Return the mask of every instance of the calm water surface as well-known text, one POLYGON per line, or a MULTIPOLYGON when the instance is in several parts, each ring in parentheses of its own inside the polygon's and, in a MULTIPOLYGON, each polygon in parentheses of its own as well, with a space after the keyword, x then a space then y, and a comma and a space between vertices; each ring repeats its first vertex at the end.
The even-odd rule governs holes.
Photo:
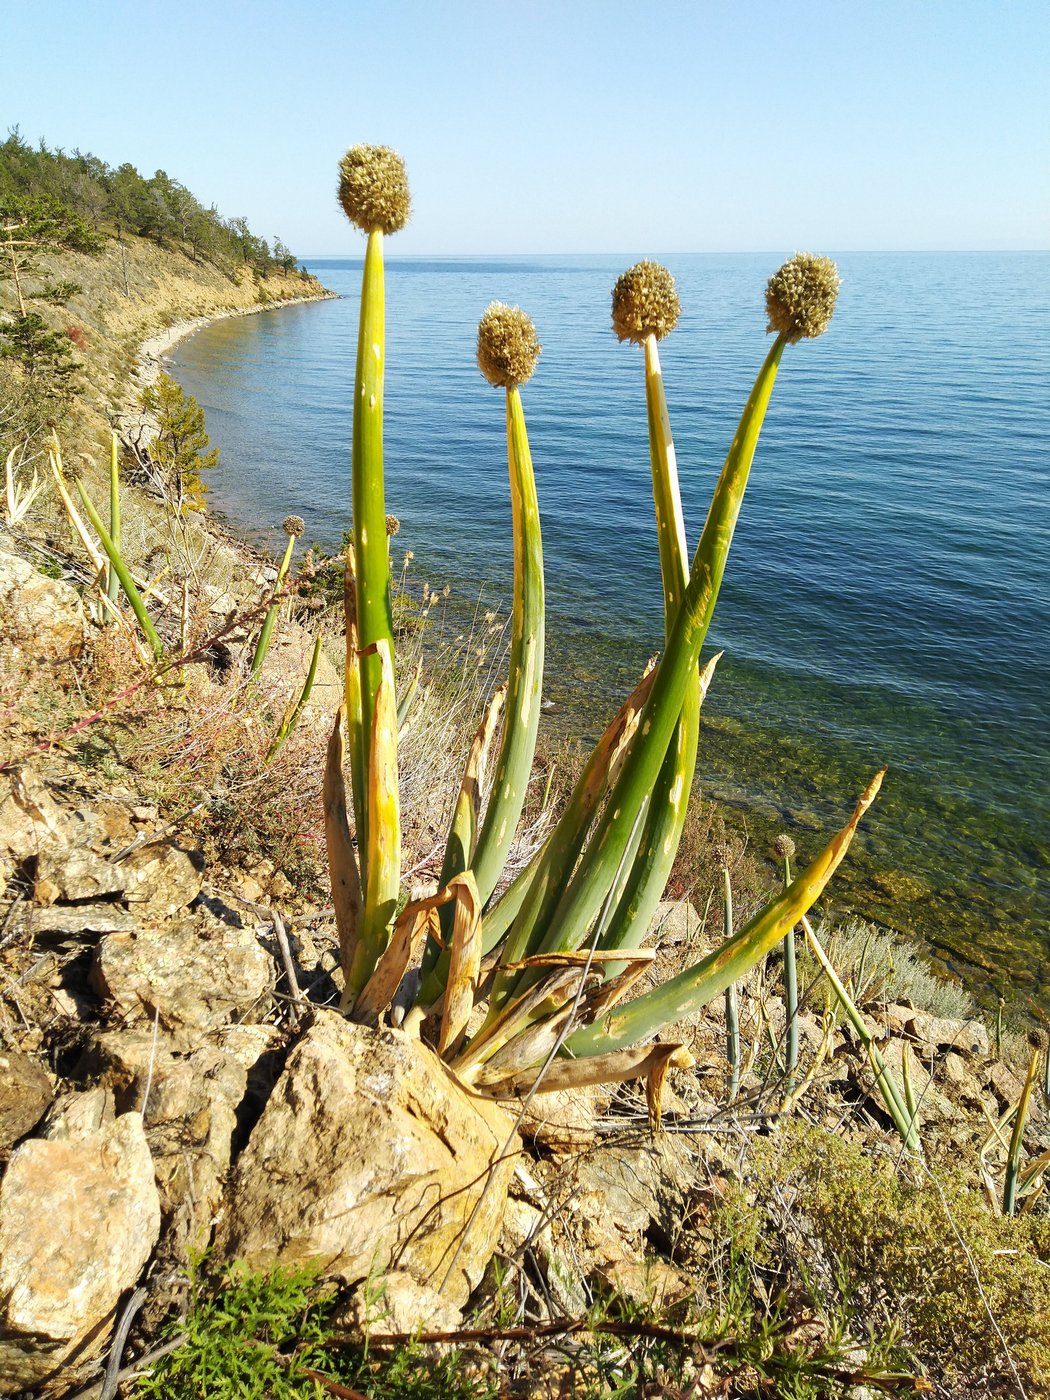
MULTIPOLYGON (((788 348, 765 425, 709 642, 727 652, 706 705, 699 777, 704 791, 744 815, 756 841, 790 829, 805 856, 843 815, 875 766, 889 764, 888 784, 835 888, 840 903, 918 935, 987 997, 1001 986, 1050 1010, 1047 858, 1050 847, 1050 459, 1050 254, 845 255, 838 258, 845 283, 832 329, 821 340, 788 348)), ((617 344, 609 328, 609 289, 631 258, 411 259, 388 261, 387 508, 403 521, 397 545, 414 550, 418 577, 497 606, 508 602, 511 557, 502 396, 484 383, 473 362, 477 318, 493 298, 523 305, 535 318, 545 349, 535 378, 523 392, 540 494, 548 588, 548 693, 551 724, 592 736, 662 639, 659 569, 651 502, 641 351, 617 344)), ((349 523, 348 447, 360 263, 317 259, 309 267, 345 299, 218 323, 177 347, 172 372, 201 402, 223 461, 209 482, 211 503, 247 529, 294 511, 308 518, 308 538, 335 548, 349 523)), ((691 547, 695 545, 714 483, 766 345, 761 293, 777 255, 674 257, 684 310, 680 327, 661 348, 691 547)))

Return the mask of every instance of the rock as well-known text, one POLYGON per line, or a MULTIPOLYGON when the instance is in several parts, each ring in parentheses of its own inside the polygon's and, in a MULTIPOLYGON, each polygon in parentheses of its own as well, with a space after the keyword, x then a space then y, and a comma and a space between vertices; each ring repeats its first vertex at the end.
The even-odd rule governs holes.
POLYGON ((976 1019, 966 1021, 937 1017, 921 1012, 913 1015, 906 1025, 907 1032, 915 1039, 935 1049, 950 1049, 964 1054, 985 1056, 989 1054, 989 1038, 985 1025, 976 1019))
POLYGON ((60 1095, 55 1101, 49 1113, 41 1136, 51 1141, 77 1140, 95 1133, 113 1123, 116 1117, 114 1096, 111 1090, 104 1086, 96 1086, 83 1092, 69 1091, 60 1095))
POLYGON ((941 1064, 940 1069, 944 1084, 958 1101, 978 1108, 984 1103, 984 1096, 977 1078, 961 1055, 953 1051, 946 1054, 941 1064))
POLYGON ((224 1257, 243 1259, 252 1267, 318 1261, 325 1274, 353 1283, 392 1266, 438 1288, 444 1298, 460 1306, 481 1278, 494 1247, 519 1146, 509 1116, 493 1102, 469 1094, 444 1064, 422 1043, 397 1031, 373 1031, 322 1011, 294 1049, 234 1172, 217 1244, 224 1257))
POLYGON ((80 652, 85 642, 86 622, 80 597, 69 584, 44 577, 24 559, 6 552, 0 552, 0 613, 5 619, 6 639, 16 652, 37 663, 60 660, 80 652))
POLYGON ((423 1331, 454 1331, 462 1326, 463 1316, 461 1310, 453 1306, 430 1286, 419 1282, 406 1272, 394 1270, 386 1274, 374 1283, 369 1282, 356 1289, 345 1307, 332 1320, 340 1331, 345 1330, 356 1336, 365 1336, 370 1332, 406 1336, 423 1331))
POLYGON ((985 1073, 985 1082, 995 1095, 1002 1110, 1018 1104, 1024 1086, 1024 1080, 1000 1061, 994 1060, 987 1065, 985 1073))
POLYGON ((19 864, 37 855, 54 843, 65 844, 66 817, 43 782, 29 768, 9 773, 0 773, 0 881, 6 884, 19 864))
POLYGON ((111 934, 100 943, 93 975, 94 986, 127 1018, 158 1016, 160 1027, 182 1043, 191 1046, 199 1043, 199 1033, 219 1027, 235 1013, 247 1013, 252 1007, 262 1012, 274 983, 274 964, 248 929, 231 929, 221 924, 206 931, 190 918, 154 930, 111 934))
POLYGON ((646 946, 653 947, 668 947, 678 945, 698 945, 704 941, 704 925, 694 906, 687 900, 674 901, 661 901, 658 905, 650 925, 646 946))
POLYGON ((638 1242, 655 1224, 667 1240, 675 1240, 689 1209, 690 1186, 696 1172, 693 1156, 685 1139, 677 1135, 656 1135, 640 1146, 600 1146, 580 1158, 573 1166, 578 1193, 574 1206, 595 1233, 595 1243, 601 1230, 612 1224, 621 1235, 638 1242))
POLYGON ((42 1065, 36 1060, 15 1050, 0 1050, 0 1152, 4 1152, 35 1127, 52 1102, 53 1089, 50 1077, 42 1065))
POLYGON ((577 1316, 586 1312, 593 1300, 576 1261, 570 1252, 556 1247, 546 1214, 528 1202, 510 1197, 507 1202, 500 1242, 501 1253, 509 1259, 518 1260, 528 1250, 541 1275, 554 1315, 577 1316))
POLYGON ((53 849, 42 850, 38 858, 34 898, 38 904, 51 905, 58 901, 73 902, 84 902, 124 892, 127 882, 126 872, 85 848, 53 849))
POLYGON ((53 1377, 64 1365, 101 1345, 122 1293, 134 1283, 148 1259, 160 1232, 160 1211, 151 1158, 139 1114, 127 1114, 108 1124, 54 1140, 31 1139, 14 1152, 0 1187, 0 1390, 9 1395, 53 1377))
POLYGON ((200 851, 169 840, 151 843, 138 848, 122 864, 121 869, 125 878, 126 898, 129 905, 137 911, 158 917, 171 917, 191 904, 200 893, 203 881, 204 859, 200 851))
POLYGON ((590 1144, 595 1138, 594 1123, 598 1113, 608 1104, 609 1094, 601 1091, 599 1086, 586 1086, 579 1089, 540 1093, 533 1098, 518 1127, 522 1136, 554 1150, 567 1150, 590 1144))
POLYGON ((183 1261, 207 1246, 222 1203, 223 1191, 230 1165, 232 1139, 237 1120, 236 1111, 247 1089, 247 1071, 235 1060, 208 1046, 183 1059, 176 1059, 152 1086, 145 1104, 145 1116, 160 1196, 167 1226, 167 1250, 183 1261))
POLYGON ((697 1296, 700 1288, 698 1280, 666 1261, 651 1255, 641 1258, 624 1250, 616 1256, 597 1264, 595 1272, 598 1279, 610 1291, 649 1311, 663 1319, 679 1305, 685 1304, 697 1296))
POLYGON ((34 936, 48 935, 70 936, 86 933, 102 934, 134 931, 137 927, 135 917, 121 906, 112 904, 79 904, 68 906, 49 906, 31 911, 29 925, 34 936))

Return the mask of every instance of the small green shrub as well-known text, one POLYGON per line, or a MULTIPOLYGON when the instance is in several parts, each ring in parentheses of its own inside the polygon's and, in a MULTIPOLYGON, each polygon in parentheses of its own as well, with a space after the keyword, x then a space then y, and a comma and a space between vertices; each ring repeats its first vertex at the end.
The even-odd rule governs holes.
POLYGON ((754 1256, 765 1268, 785 1269, 808 1257, 824 1279, 824 1288, 850 1307, 857 1321, 876 1334, 898 1329, 910 1354, 956 1398, 1017 1392, 1012 1365, 1033 1394, 1047 1394, 1050 1372, 1050 1219, 1031 1215, 1010 1219, 991 1215, 978 1191, 963 1177, 871 1154, 859 1145, 809 1125, 793 1123, 775 1138, 756 1145, 748 1181, 731 1199, 729 1228, 750 1232, 754 1256))

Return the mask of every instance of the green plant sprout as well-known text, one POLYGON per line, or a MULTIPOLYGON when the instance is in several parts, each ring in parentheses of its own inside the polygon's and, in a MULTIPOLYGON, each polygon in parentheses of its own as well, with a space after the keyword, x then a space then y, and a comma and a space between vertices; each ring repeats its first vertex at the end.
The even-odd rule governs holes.
POLYGON ((287 537, 287 544, 277 573, 272 592, 273 600, 265 616, 253 654, 250 670, 250 677, 255 678, 261 669, 269 650, 274 629, 280 609, 280 594, 288 573, 296 539, 305 533, 305 523, 301 516, 292 514, 286 517, 282 524, 282 528, 287 537))
POLYGON ((768 283, 767 321, 775 337, 741 417, 690 565, 674 450, 657 345, 678 320, 679 301, 671 273, 654 263, 639 263, 620 278, 613 293, 613 326, 619 338, 643 346, 652 479, 665 614, 665 653, 609 724, 540 852, 507 888, 502 883, 534 756, 543 672, 544 612, 540 522, 521 392, 534 370, 541 347, 531 320, 518 308, 494 303, 478 324, 478 364, 487 381, 505 391, 507 449, 514 538, 514 586, 510 659, 505 691, 493 697, 468 756, 436 894, 397 910, 400 875, 400 820, 397 775, 397 711, 384 500, 382 419, 385 348, 384 236, 402 228, 409 211, 408 185, 400 158, 383 147, 354 147, 341 164, 340 199, 351 221, 367 236, 353 405, 352 532, 346 555, 347 694, 330 743, 323 791, 329 860, 345 978, 343 1010, 374 1024, 417 962, 420 976, 404 1026, 427 1039, 468 1086, 497 1097, 529 1092, 543 1069, 543 1087, 645 1076, 655 1116, 667 1066, 690 1062, 679 1043, 638 1047, 733 984, 796 925, 824 890, 881 783, 881 772, 868 785, 849 820, 807 869, 713 953, 655 990, 625 1000, 654 953, 642 947, 677 851, 696 762, 700 708, 719 658, 700 659, 775 378, 786 346, 822 333, 830 321, 840 280, 829 259, 796 254, 768 283), (482 802, 480 777, 493 759, 489 801, 482 802), (342 761, 348 754, 353 802, 346 799, 342 761))

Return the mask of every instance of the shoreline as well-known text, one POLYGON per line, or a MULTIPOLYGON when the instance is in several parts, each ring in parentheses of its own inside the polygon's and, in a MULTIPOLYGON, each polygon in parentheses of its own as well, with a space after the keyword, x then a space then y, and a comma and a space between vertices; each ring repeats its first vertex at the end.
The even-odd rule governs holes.
POLYGON ((281 310, 290 307, 340 298, 340 294, 326 289, 323 294, 284 299, 246 308, 235 308, 176 322, 167 328, 148 337, 139 345, 132 377, 144 388, 153 383, 160 372, 164 362, 176 345, 209 325, 222 320, 257 315, 281 310))
MULTIPOLYGON (((155 417, 141 407, 142 392, 155 383, 176 346, 209 325, 227 319, 258 315, 282 310, 288 307, 339 299, 341 294, 325 288, 320 294, 281 299, 247 307, 230 308, 174 322, 168 327, 145 338, 138 345, 124 398, 112 415, 112 427, 118 438, 127 449, 139 455, 155 435, 157 426, 155 417)), ((210 512, 204 512, 209 527, 225 538, 231 534, 210 519, 210 512)))

